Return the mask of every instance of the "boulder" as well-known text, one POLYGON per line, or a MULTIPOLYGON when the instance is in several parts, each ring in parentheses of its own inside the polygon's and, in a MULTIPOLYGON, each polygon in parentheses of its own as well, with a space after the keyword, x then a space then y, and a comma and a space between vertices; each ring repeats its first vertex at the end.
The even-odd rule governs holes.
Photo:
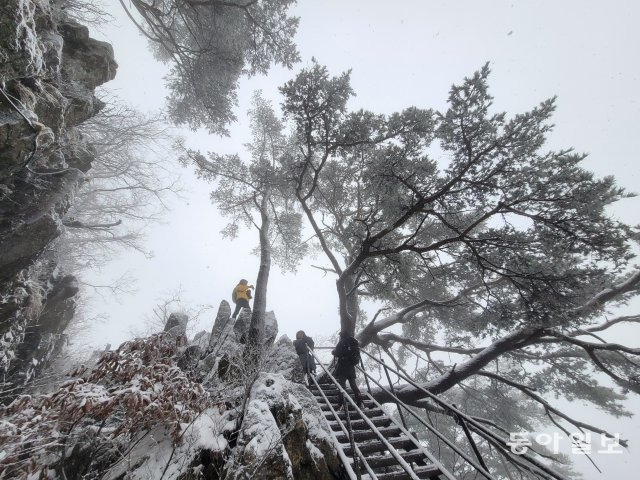
POLYGON ((265 316, 264 323, 265 321, 264 340, 264 346, 271 346, 275 340, 278 333, 278 324, 275 315, 273 311, 265 312, 265 316))
POLYGON ((246 342, 247 335, 249 328, 251 319, 252 311, 244 307, 240 312, 238 316, 233 325, 233 329, 235 333, 236 340, 242 344, 246 342))
POLYGON ((209 340, 208 350, 212 351, 218 348, 220 342, 224 342, 233 327, 234 320, 231 317, 231 309, 229 303, 222 299, 217 313, 209 340))
POLYGON ((114 78, 117 69, 112 46, 107 43, 90 38, 88 28, 76 22, 70 20, 59 24, 58 29, 64 40, 62 51, 62 73, 64 78, 92 89, 114 78))
POLYGON ((210 335, 207 331, 203 330, 195 335, 193 339, 190 343, 190 345, 195 345, 199 346, 202 351, 206 351, 209 344, 210 335))
POLYGON ((202 351, 198 345, 189 345, 178 359, 176 363, 178 367, 185 371, 194 371, 198 365, 202 351))
POLYGON ((170 314, 165 326, 164 331, 177 339, 182 338, 184 339, 186 334, 186 328, 189 318, 186 314, 174 312, 170 314))
POLYGON ((277 373, 283 375, 285 379, 299 383, 304 383, 304 373, 293 343, 286 335, 282 335, 274 344, 270 351, 264 368, 266 372, 277 373))
MULTIPOLYGON (((236 339, 242 344, 246 343, 247 336, 250 325, 252 313, 250 309, 242 309, 233 326, 234 331, 236 335, 236 339)), ((271 346, 276 338, 278 331, 278 324, 273 310, 265 313, 264 324, 264 337, 263 344, 267 347, 271 346)))
POLYGON ((238 439, 238 444, 228 468, 229 479, 253 478, 262 480, 289 479, 327 480, 335 478, 333 474, 339 471, 340 465, 327 425, 324 420, 320 408, 312 394, 304 386, 287 381, 282 375, 270 373, 261 373, 253 385, 249 397, 238 439))

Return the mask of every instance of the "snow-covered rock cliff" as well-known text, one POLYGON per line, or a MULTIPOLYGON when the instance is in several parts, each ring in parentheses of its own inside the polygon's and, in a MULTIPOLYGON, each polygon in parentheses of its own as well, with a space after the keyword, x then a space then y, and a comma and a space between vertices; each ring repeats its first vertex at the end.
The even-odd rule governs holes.
POLYGON ((96 114, 102 103, 94 96, 94 88, 115 77, 117 65, 110 45, 90 38, 87 28, 68 19, 49 0, 3 0, 0 4, 0 375, 3 380, 3 391, 14 394, 45 366, 50 356, 60 345, 65 328, 73 315, 74 297, 78 290, 76 280, 58 269, 50 249, 62 230, 61 219, 72 201, 74 190, 91 164, 93 154, 73 127, 96 114))

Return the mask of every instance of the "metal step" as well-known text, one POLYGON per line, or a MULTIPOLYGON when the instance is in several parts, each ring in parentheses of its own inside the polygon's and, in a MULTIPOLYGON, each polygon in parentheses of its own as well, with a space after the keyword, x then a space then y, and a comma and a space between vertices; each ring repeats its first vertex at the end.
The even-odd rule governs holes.
MULTIPOLYGON (((378 452, 385 452, 387 447, 376 438, 376 441, 367 442, 358 444, 358 447, 363 454, 366 455, 378 452)), ((403 437, 387 439, 388 443, 392 446, 397 449, 411 450, 416 448, 413 442, 408 437, 403 437)), ((352 456, 352 450, 350 444, 341 446, 347 456, 352 456)))
MULTIPOLYGON (((373 408, 369 409, 364 409, 363 411, 366 417, 371 418, 383 416, 387 418, 386 413, 382 410, 378 408, 373 408)), ((361 418, 359 413, 355 412, 351 413, 350 411, 350 417, 352 421, 357 420, 361 418)), ((337 412, 340 419, 342 420, 346 420, 346 413, 343 409, 337 412)), ((325 417, 331 421, 334 417, 330 411, 325 413, 325 417)))
MULTIPOLYGON (((317 398, 322 398, 322 394, 326 395, 327 396, 336 396, 341 392, 337 389, 322 389, 322 392, 321 392, 317 390, 311 390, 311 393, 317 398)), ((347 389, 347 394, 353 397, 354 393, 349 389, 347 389)), ((363 397, 366 395, 361 392, 361 393, 363 397)))
MULTIPOLYGON (((429 479, 438 477, 441 473, 440 469, 434 465, 430 465, 424 466, 414 468, 413 471, 419 478, 424 479, 429 479)), ((379 480, 400 480, 411 479, 408 473, 401 469, 400 470, 392 472, 379 473, 374 471, 374 472, 379 480)))
MULTIPOLYGON (((374 432, 369 430, 359 431, 354 431, 353 434, 354 440, 357 442, 376 439, 379 439, 378 435, 374 432)), ((396 427, 392 427, 390 428, 382 428, 378 429, 384 438, 387 439, 399 436, 402 432, 400 428, 396 427)), ((349 443, 349 437, 342 433, 335 435, 340 443, 349 443)))
MULTIPOLYGON (((371 418, 370 421, 377 427, 388 427, 392 422, 390 418, 382 416, 384 417, 379 417, 371 418)), ((368 424, 363 420, 355 420, 351 417, 351 427, 354 431, 357 430, 365 430, 370 428, 368 424)), ((339 423, 331 418, 328 418, 329 422, 333 431, 341 431, 341 427, 339 423)), ((344 425, 346 426, 346 420, 343 420, 344 425)))
MULTIPOLYGON (((366 457, 366 460, 370 467, 373 469, 398 465, 398 461, 390 453, 366 457)), ((429 461, 421 451, 411 451, 409 452, 399 452, 404 460, 408 463, 417 462, 422 462, 427 465, 429 461)))
MULTIPOLYGON (((366 412, 366 411, 370 409, 374 409, 376 407, 374 403, 368 400, 363 400, 363 407, 360 409, 366 412)), ((322 411, 326 412, 330 412, 331 410, 325 402, 321 400, 318 402, 322 411)), ((331 404, 334 410, 342 410, 342 405, 338 406, 337 400, 335 401, 331 401, 331 404)), ((348 402, 348 407, 350 412, 356 412, 355 407, 348 402)))
MULTIPOLYGON (((333 386, 321 386, 320 390, 324 392, 338 392, 339 390, 338 388, 332 385, 333 386)), ((319 393, 319 389, 315 387, 315 385, 310 385, 309 389, 314 395, 319 393)), ((350 390, 349 388, 345 389, 349 392, 350 390)))
MULTIPOLYGON (((333 403, 337 403, 339 399, 340 398, 338 394, 326 394, 327 399, 331 402, 333 403)), ((321 402, 325 399, 321 396, 317 396, 316 399, 321 402)), ((362 399, 370 402, 372 401, 368 399, 363 396, 362 395, 362 399)), ((351 394, 348 394, 352 397, 351 398, 355 400, 355 396, 351 394)))

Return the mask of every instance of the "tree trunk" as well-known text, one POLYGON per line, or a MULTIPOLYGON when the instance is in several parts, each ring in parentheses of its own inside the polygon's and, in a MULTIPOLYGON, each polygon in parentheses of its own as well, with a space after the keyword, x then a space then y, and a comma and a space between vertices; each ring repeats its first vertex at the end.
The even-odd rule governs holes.
POLYGON ((348 274, 346 275, 342 274, 336 283, 339 297, 339 307, 341 327, 341 331, 347 332, 351 336, 355 336, 355 330, 358 317, 359 307, 357 289, 353 289, 357 282, 355 276, 348 274))
POLYGON ((264 338, 264 323, 268 282, 271 264, 271 247, 269 239, 269 233, 271 220, 268 214, 270 191, 267 190, 262 199, 260 207, 261 221, 261 225, 259 230, 260 252, 260 264, 256 282, 253 308, 244 355, 247 360, 256 364, 262 353, 262 349, 264 338))

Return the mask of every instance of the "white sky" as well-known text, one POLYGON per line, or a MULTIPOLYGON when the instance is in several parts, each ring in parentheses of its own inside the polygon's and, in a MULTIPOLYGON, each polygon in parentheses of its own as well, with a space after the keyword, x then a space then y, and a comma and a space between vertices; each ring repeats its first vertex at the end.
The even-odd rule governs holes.
MULTIPOLYGON (((303 61, 292 72, 277 67, 267 76, 242 81, 237 115, 242 121, 231 127, 231 138, 221 139, 203 133, 184 132, 191 147, 223 153, 238 153, 249 139, 249 128, 243 120, 253 91, 259 88, 279 105, 277 89, 314 56, 334 74, 352 68, 352 86, 357 94, 350 106, 388 113, 410 106, 443 109, 451 84, 457 83, 489 61, 492 69, 490 84, 496 108, 514 114, 529 109, 546 98, 557 95, 556 127, 550 139, 549 148, 572 147, 590 154, 584 165, 599 175, 614 175, 620 185, 632 191, 640 191, 640 169, 637 159, 637 136, 640 131, 640 84, 639 79, 640 3, 635 1, 497 1, 391 1, 301 0, 294 12, 302 18, 296 39, 303 61)), ((164 224, 150 229, 148 247, 155 253, 152 260, 128 254, 91 277, 97 283, 129 271, 138 278, 138 293, 121 299, 121 305, 108 299, 94 301, 93 313, 107 313, 109 320, 91 326, 84 340, 91 344, 120 344, 167 291, 182 287, 185 303, 218 305, 242 276, 254 283, 259 261, 249 253, 257 242, 256 232, 246 230, 236 242, 222 240, 218 232, 225 224, 207 198, 211 187, 195 179, 189 170, 180 170, 188 190, 182 200, 175 200, 164 224)), ((306 260, 295 277, 272 270, 267 308, 275 310, 281 332, 292 336, 300 327, 312 336, 332 334, 339 326, 334 281, 308 266, 323 259, 306 260)), ((143 39, 123 13, 116 0, 112 0, 117 23, 93 34, 112 42, 119 67, 116 79, 106 86, 136 107, 149 111, 162 109, 165 94, 162 77, 167 69, 152 58, 143 39)), ((576 461, 587 479, 632 478, 640 463, 628 454, 597 456, 606 474, 598 475, 583 457, 576 461)), ((573 404, 577 416, 591 422, 606 422, 606 427, 631 439, 632 453, 640 443, 640 427, 637 420, 613 421, 589 408, 573 404)), ((613 214, 630 223, 639 224, 640 198, 625 200, 613 208, 613 214)), ((629 340, 621 330, 618 340, 635 347, 640 342, 629 340)), ((202 321, 201 327, 209 329, 216 309, 202 321)), ((629 407, 639 413, 640 402, 634 401, 629 407)))

